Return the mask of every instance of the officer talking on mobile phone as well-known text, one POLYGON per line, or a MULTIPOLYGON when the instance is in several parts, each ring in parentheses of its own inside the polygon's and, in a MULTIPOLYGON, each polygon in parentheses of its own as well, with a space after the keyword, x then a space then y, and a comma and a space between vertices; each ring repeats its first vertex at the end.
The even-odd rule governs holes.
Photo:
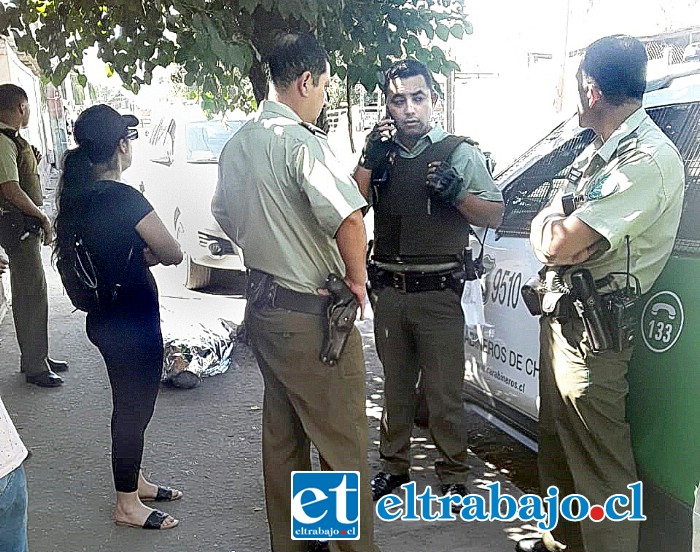
POLYGON ((442 457, 435 466, 443 494, 468 494, 468 445, 464 426, 461 391, 464 374, 464 318, 460 303, 463 284, 463 250, 468 246, 471 225, 497 227, 501 222, 503 210, 502 196, 492 180, 484 155, 470 138, 447 134, 432 118, 436 97, 430 72, 422 63, 409 58, 395 63, 386 71, 383 88, 389 117, 382 119, 369 134, 354 176, 362 193, 370 202, 375 213, 374 246, 368 269, 371 291, 370 295, 375 312, 374 328, 377 349, 385 374, 385 400, 381 428, 380 454, 383 468, 372 480, 373 497, 376 501, 410 479, 410 441, 416 407, 415 388, 420 375, 429 410, 429 430, 442 457))

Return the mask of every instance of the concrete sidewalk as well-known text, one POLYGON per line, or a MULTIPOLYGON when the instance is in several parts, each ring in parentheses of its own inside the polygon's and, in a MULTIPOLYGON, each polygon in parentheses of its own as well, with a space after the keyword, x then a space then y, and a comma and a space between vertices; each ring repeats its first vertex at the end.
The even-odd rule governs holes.
MULTIPOLYGON (((85 336, 83 313, 74 313, 48 260, 48 250, 44 250, 50 290, 50 346, 53 357, 71 361, 63 388, 43 389, 25 384, 18 371, 19 357, 10 313, 0 323, 0 394, 33 456, 26 463, 29 486, 30 549, 34 552, 77 552, 81 551, 138 552, 260 552, 269 550, 261 474, 260 435, 262 381, 251 353, 241 345, 237 351, 237 366, 226 374, 205 380, 197 389, 185 390, 163 388, 145 440, 144 469, 156 482, 170 484, 184 490, 184 500, 162 506, 182 521, 177 529, 163 532, 118 528, 112 523, 113 488, 110 466, 110 389, 101 357, 85 336)), ((404 522, 376 523, 377 540, 383 552, 511 552, 516 540, 530 533, 531 527, 493 522, 404 522)), ((381 397, 381 368, 374 353, 371 320, 361 323, 367 356, 368 410, 370 425, 369 459, 372 472, 379 469, 377 445, 381 397)), ((428 483, 438 489, 432 465, 437 454, 426 432, 416 431, 413 478, 421 490, 428 483)), ((503 492, 520 493, 499 472, 473 456, 474 474, 481 485, 497 480, 503 483, 503 492)))

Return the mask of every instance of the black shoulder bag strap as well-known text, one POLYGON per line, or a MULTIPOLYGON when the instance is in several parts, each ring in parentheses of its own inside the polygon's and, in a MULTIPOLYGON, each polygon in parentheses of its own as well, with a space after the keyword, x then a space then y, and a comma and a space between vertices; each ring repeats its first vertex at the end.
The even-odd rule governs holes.
MULTIPOLYGON (((117 277, 114 282, 108 282, 108 285, 112 293, 112 299, 113 301, 126 276, 133 257, 134 250, 136 246, 132 245, 130 249, 124 266, 117 277)), ((79 223, 76 238, 76 243, 80 243, 82 247, 87 255, 87 260, 93 268, 96 276, 97 276, 95 268, 88 249, 83 240, 81 225, 79 223)), ((108 185, 100 185, 96 191, 93 200, 96 199, 108 189, 108 185)), ((82 210, 81 222, 86 220, 87 208, 82 210)), ((82 265, 83 261, 79 259, 82 265)))

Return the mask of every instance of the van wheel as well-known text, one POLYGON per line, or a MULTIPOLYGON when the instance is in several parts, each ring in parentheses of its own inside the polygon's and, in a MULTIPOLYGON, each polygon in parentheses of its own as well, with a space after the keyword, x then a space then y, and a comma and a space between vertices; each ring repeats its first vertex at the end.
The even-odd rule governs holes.
POLYGON ((210 285, 212 277, 212 268, 200 265, 194 262, 191 257, 187 254, 187 272, 185 284, 186 289, 197 290, 205 288, 210 285))

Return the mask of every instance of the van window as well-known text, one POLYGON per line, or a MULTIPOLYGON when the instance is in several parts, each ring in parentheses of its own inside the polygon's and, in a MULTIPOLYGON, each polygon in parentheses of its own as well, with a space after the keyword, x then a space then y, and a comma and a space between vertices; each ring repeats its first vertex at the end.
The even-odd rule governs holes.
POLYGON ((187 162, 198 163, 217 163, 221 152, 230 137, 242 127, 245 121, 241 120, 225 121, 211 120, 207 121, 190 122, 186 124, 186 140, 187 162))
MULTIPOLYGON (((594 138, 592 130, 582 130, 570 121, 563 124, 518 159, 498 177, 499 182, 511 180, 502 189, 505 205, 505 211, 502 226, 496 230, 496 237, 528 237, 532 218, 545 207, 565 182, 570 164, 594 138)), ((686 186, 683 212, 673 255, 700 257, 700 172, 700 102, 691 102, 647 109, 650 116, 675 144, 684 160, 686 172, 686 186)))
POLYGON ((566 182, 569 167, 574 160, 594 138, 592 130, 582 130, 576 126, 564 124, 526 153, 499 177, 499 180, 515 173, 524 166, 524 170, 502 189, 505 206, 505 210, 502 224, 496 231, 496 238, 505 237, 528 237, 532 220, 537 213, 549 203, 551 199, 566 182))

